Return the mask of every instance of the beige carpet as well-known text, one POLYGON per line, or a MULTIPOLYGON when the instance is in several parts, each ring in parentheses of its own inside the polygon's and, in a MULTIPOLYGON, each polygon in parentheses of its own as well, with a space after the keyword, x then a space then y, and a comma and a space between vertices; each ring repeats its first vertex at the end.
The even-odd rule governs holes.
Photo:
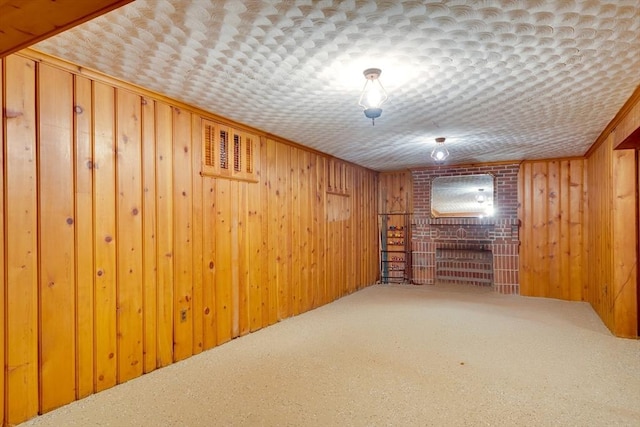
POLYGON ((640 426, 640 341, 613 338, 587 303, 499 295, 484 289, 462 286, 386 286, 376 285, 320 308, 265 329, 35 419, 22 426, 393 426, 612 426, 640 426))

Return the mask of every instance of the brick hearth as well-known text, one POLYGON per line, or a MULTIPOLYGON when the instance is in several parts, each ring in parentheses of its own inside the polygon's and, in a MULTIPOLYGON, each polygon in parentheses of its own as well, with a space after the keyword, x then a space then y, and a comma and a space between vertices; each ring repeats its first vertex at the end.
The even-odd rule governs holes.
POLYGON ((473 246, 453 249, 447 248, 436 248, 436 282, 462 284, 470 284, 480 286, 493 285, 493 257, 491 251, 473 246))

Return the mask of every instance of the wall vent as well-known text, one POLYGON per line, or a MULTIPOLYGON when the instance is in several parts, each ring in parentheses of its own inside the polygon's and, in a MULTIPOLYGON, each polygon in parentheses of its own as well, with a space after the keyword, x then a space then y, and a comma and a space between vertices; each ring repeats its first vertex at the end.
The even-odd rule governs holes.
POLYGON ((260 157, 255 154, 259 148, 259 137, 207 119, 202 119, 202 176, 221 177, 258 182, 256 161, 260 157))

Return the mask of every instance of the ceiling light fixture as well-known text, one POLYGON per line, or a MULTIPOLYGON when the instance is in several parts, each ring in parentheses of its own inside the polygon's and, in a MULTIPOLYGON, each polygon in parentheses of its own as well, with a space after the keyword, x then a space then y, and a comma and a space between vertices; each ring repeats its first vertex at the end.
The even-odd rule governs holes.
POLYGON ((436 141, 436 146, 431 153, 431 157, 434 161, 438 163, 442 162, 449 156, 449 152, 444 144, 446 138, 442 137, 439 137, 435 139, 436 141))
POLYGON ((484 203, 486 199, 486 198, 484 194, 484 188, 479 188, 478 191, 479 192, 475 197, 476 201, 480 204, 484 203))
POLYGON ((380 82, 379 77, 381 73, 381 70, 376 68, 368 68, 363 73, 366 79, 365 85, 363 89, 359 100, 359 104, 363 109, 366 117, 372 119, 372 125, 375 125, 375 119, 381 116, 382 111, 381 106, 387 99, 387 94, 380 82))

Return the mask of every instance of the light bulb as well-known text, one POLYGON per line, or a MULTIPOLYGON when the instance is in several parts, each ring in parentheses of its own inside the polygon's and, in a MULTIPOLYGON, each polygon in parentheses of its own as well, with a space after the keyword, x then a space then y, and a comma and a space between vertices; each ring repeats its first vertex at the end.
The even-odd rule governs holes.
POLYGON ((449 156, 449 152, 444 144, 445 138, 436 138, 436 148, 435 146, 430 155, 433 160, 437 162, 442 162, 449 156))
POLYGON ((366 101, 367 108, 378 108, 380 105, 383 97, 378 88, 374 87, 372 87, 368 92, 366 95, 366 101))

